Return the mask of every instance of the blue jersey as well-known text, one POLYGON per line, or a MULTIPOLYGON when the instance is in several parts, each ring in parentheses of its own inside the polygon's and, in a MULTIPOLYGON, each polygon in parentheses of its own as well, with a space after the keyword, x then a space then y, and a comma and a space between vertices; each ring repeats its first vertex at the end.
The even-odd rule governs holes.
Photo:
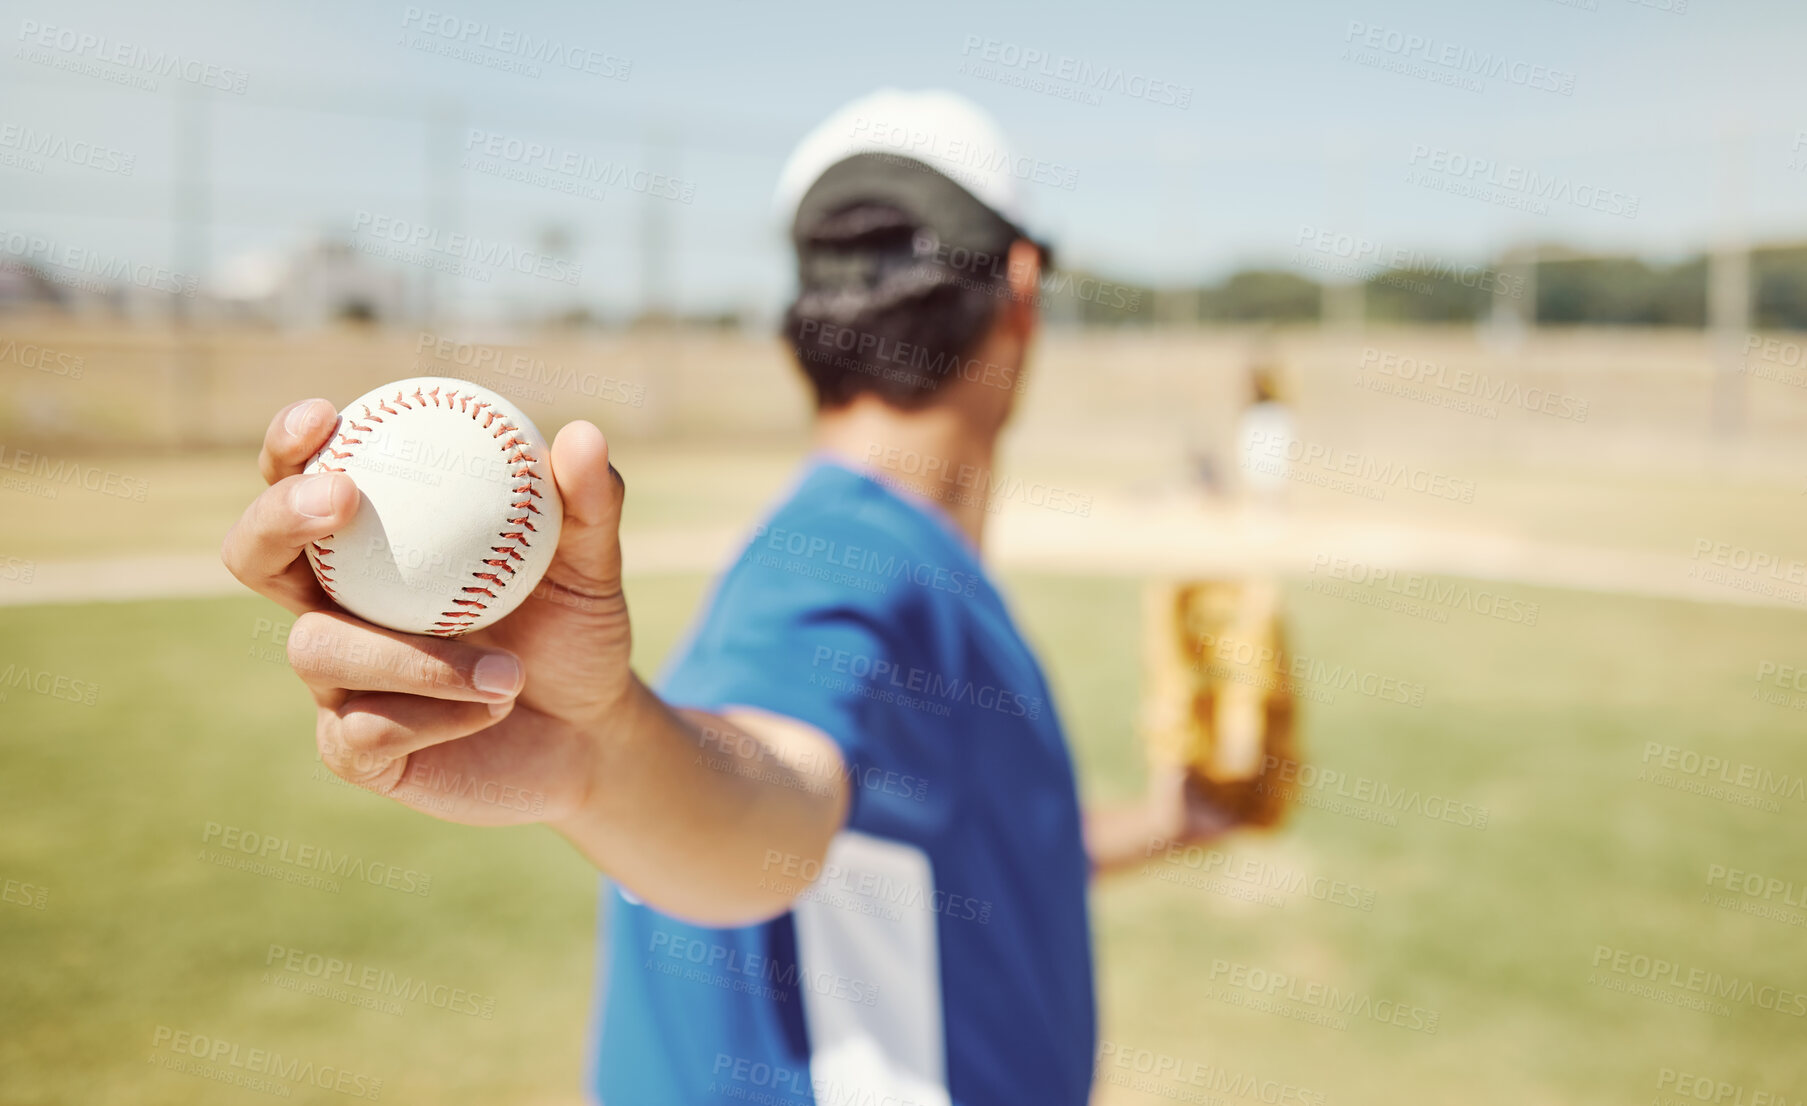
MULTIPOLYGON (((724 929, 692 925, 659 913, 605 882, 594 1091, 606 1106, 760 1102, 782 1106, 982 1106, 1005 1103, 1082 1106, 1089 1094, 1096 1037, 1086 900, 1088 869, 1072 764, 1042 671, 970 548, 946 519, 856 472, 823 459, 812 464, 726 572, 659 689, 669 703, 715 711, 746 706, 809 722, 839 744, 851 801, 847 821, 822 864, 768 851, 760 874, 776 888, 803 888, 790 912, 764 924, 724 929)), ((723 770, 783 778, 755 746, 707 736, 699 755, 723 770)))

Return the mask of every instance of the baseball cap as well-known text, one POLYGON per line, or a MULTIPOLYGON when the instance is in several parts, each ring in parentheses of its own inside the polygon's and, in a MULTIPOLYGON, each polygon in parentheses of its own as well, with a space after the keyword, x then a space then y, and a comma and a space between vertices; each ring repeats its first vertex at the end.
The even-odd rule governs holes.
POLYGON ((1027 228, 1017 160, 1002 132, 989 115, 962 96, 943 90, 907 91, 885 87, 844 105, 802 139, 781 171, 773 202, 803 260, 814 228, 829 216, 859 202, 883 202, 903 210, 919 228, 916 248, 959 249, 1001 256, 1015 239, 1028 239, 1042 251, 1044 265, 1052 264, 1052 248, 1027 228))

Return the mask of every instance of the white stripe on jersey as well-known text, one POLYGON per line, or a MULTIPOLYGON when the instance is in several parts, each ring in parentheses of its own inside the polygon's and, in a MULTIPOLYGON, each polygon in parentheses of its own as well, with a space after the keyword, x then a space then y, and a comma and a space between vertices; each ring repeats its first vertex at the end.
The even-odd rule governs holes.
POLYGON ((827 852, 824 881, 798 899, 793 908, 805 1018, 811 1045, 810 1072, 818 1106, 884 1102, 885 1106, 947 1106, 944 1015, 941 995, 933 875, 927 854, 910 845, 849 831, 838 834, 827 852))

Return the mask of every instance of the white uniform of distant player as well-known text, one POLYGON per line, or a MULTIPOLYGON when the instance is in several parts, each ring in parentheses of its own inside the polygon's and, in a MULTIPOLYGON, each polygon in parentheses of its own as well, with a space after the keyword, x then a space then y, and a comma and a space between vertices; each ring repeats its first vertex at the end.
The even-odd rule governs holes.
POLYGON ((1238 418, 1236 429, 1240 470, 1245 497, 1250 504, 1278 508, 1284 501, 1289 481, 1289 454, 1296 439, 1293 416, 1286 405, 1274 399, 1264 399, 1245 408, 1238 418))

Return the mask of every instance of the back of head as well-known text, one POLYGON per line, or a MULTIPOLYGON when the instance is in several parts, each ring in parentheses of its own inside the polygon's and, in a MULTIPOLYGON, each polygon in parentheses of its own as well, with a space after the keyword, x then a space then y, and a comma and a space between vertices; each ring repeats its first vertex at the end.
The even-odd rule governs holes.
POLYGON ((798 291, 784 318, 783 331, 823 408, 839 407, 866 393, 905 410, 930 403, 963 370, 992 327, 1002 304, 1013 296, 1008 268, 1013 243, 1033 239, 1019 227, 1013 163, 994 125, 977 109, 951 94, 881 92, 847 105, 803 140, 782 174, 777 202, 788 217, 798 265, 798 291))
POLYGON ((992 325, 1001 295, 1008 295, 1008 284, 989 268, 968 275, 913 249, 923 230, 905 211, 876 201, 846 206, 815 226, 799 254, 799 292, 784 316, 783 332, 814 389, 819 407, 842 407, 860 393, 872 393, 893 406, 908 409, 928 403, 977 348, 992 325))

